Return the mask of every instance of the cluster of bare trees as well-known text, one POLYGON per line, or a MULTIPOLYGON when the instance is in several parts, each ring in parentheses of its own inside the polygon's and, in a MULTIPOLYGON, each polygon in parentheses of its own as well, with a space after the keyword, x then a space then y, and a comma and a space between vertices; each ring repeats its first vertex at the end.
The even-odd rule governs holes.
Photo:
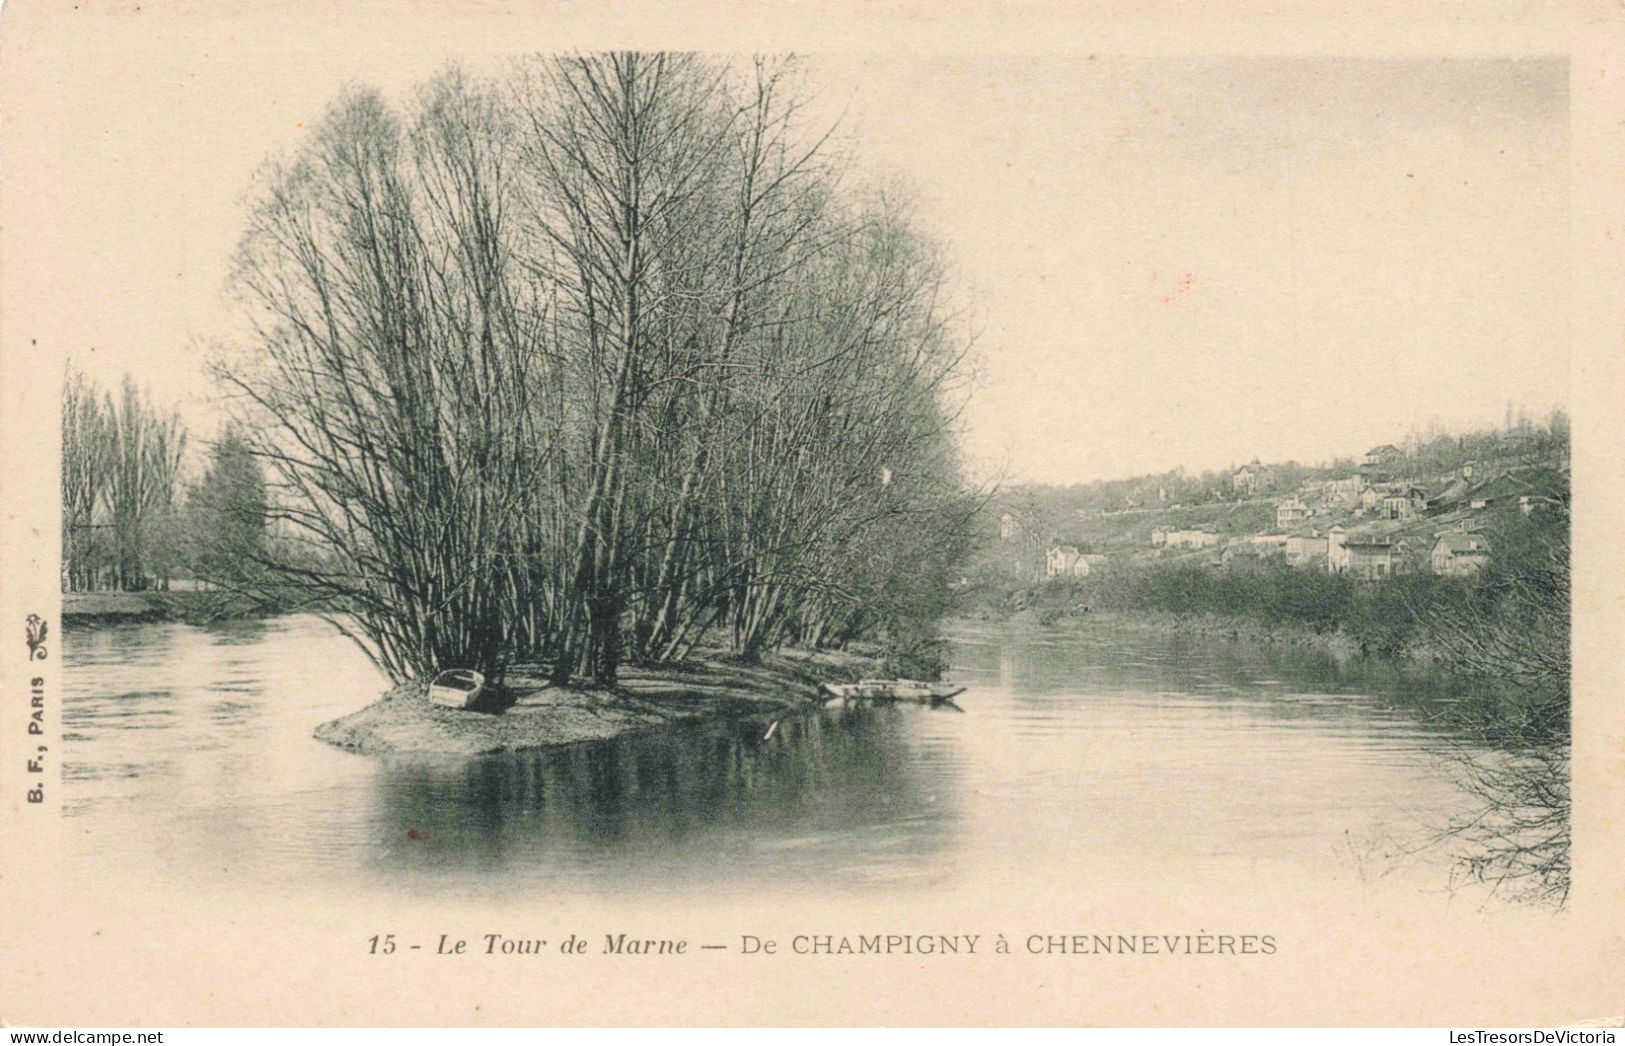
POLYGON ((1516 898, 1563 904, 1570 885, 1571 596, 1570 513, 1565 500, 1527 515, 1511 512, 1491 529, 1493 560, 1462 599, 1438 606, 1426 619, 1426 634, 1449 666, 1470 678, 1486 681, 1484 699, 1465 703, 1454 719, 1478 745, 1471 748, 1450 748, 1444 753, 1457 781, 1476 802, 1473 810, 1451 822, 1442 835, 1462 850, 1463 866, 1470 876, 1516 898))
POLYGON ((1488 531, 1494 552, 1490 565, 1478 575, 1465 597, 1437 607, 1426 621, 1426 634, 1445 656, 1446 663, 1464 674, 1508 683, 1517 698, 1496 717, 1503 726, 1515 725, 1518 735, 1547 737, 1567 734, 1571 670, 1571 615, 1570 514, 1567 504, 1559 501, 1529 514, 1503 512, 1488 531))
POLYGON ((174 546, 169 539, 175 519, 186 434, 177 415, 157 409, 128 377, 116 395, 102 392, 77 369, 70 367, 65 380, 62 408, 62 538, 64 586, 69 590, 108 589, 136 590, 166 585, 174 566, 174 546))
POLYGON ((422 88, 404 114, 367 91, 340 98, 300 155, 270 173, 239 253, 235 279, 255 334, 221 372, 245 406, 254 453, 269 465, 274 511, 306 552, 266 565, 333 600, 374 658, 397 679, 456 664, 498 673, 511 658, 551 663, 555 677, 613 682, 619 663, 681 659, 708 633, 748 657, 779 643, 833 644, 928 613, 942 599, 969 526, 951 428, 962 349, 948 323, 941 264, 886 194, 848 189, 822 138, 807 131, 792 64, 731 65, 691 55, 637 53, 533 59, 497 82, 448 73, 422 88))

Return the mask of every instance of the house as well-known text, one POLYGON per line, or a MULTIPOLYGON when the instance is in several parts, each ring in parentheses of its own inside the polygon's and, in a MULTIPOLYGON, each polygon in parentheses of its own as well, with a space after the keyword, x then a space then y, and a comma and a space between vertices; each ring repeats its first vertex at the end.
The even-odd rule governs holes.
POLYGON ((1073 576, 1087 576, 1092 572, 1105 566, 1108 561, 1108 556, 1101 554, 1084 554, 1079 556, 1073 565, 1072 572, 1073 576))
POLYGON ((1430 516, 1450 511, 1462 505, 1473 484, 1471 478, 1471 465, 1464 467, 1462 474, 1453 478, 1441 489, 1425 500, 1424 509, 1430 516))
POLYGON ((1567 503, 1569 495, 1569 480, 1566 474, 1558 470, 1536 466, 1505 470, 1473 487, 1466 495, 1469 507, 1479 509, 1505 502, 1516 502, 1522 506, 1524 498, 1545 498, 1559 504, 1567 503))
POLYGON ((1327 537, 1318 535, 1314 530, 1298 532, 1287 537, 1285 552, 1288 562, 1295 566, 1326 569, 1329 544, 1327 537))
POLYGON ((1360 579, 1379 580, 1407 571, 1408 564, 1404 542, 1397 534, 1351 531, 1345 535, 1344 545, 1348 558, 1347 573, 1360 579))
POLYGON ((1431 568, 1435 574, 1451 576, 1464 576, 1474 574, 1489 562, 1489 543, 1481 534, 1453 532, 1439 535, 1432 547, 1430 555, 1431 568))
POLYGON ((1319 485, 1323 501, 1327 504, 1346 509, 1354 507, 1358 502, 1360 491, 1367 482, 1363 476, 1355 474, 1344 478, 1325 481, 1319 485))
POLYGON ((1397 447, 1391 444, 1383 444, 1368 450, 1362 460, 1362 469, 1382 471, 1403 456, 1403 452, 1397 447))
POLYGON ((1109 558, 1104 555, 1092 554, 1083 554, 1077 547, 1069 545, 1058 545, 1047 550, 1045 560, 1045 578, 1088 576, 1093 571, 1105 565, 1109 558))
POLYGON ((1164 527, 1156 527, 1151 531, 1150 542, 1153 548, 1163 547, 1166 545, 1169 531, 1164 527))
POLYGON ((1561 504, 1568 496, 1568 477, 1558 470, 1535 466, 1503 470, 1473 483, 1470 465, 1442 491, 1428 501, 1429 513, 1442 513, 1458 509, 1481 510, 1502 502, 1517 499, 1521 508, 1527 498, 1548 499, 1561 504))
POLYGON ((1277 502, 1276 509, 1276 525, 1278 529, 1287 529, 1295 526, 1306 520, 1311 513, 1308 505, 1295 495, 1277 502))
POLYGON ((1049 548, 1045 555, 1045 578, 1052 578, 1071 575, 1074 567, 1081 554, 1078 548, 1068 545, 1060 545, 1049 548))
POLYGON ((1355 508, 1368 511, 1375 509, 1381 502, 1382 494, 1369 483, 1363 483, 1356 496, 1355 508))
POLYGON ((1247 569, 1261 567, 1265 561, 1265 551, 1251 541, 1244 539, 1237 539, 1226 545, 1220 555, 1220 564, 1227 569, 1247 569))
POLYGON ((1192 548, 1196 549, 1214 547, 1219 544, 1219 536, 1212 526, 1197 528, 1188 528, 1169 530, 1166 535, 1165 544, 1167 548, 1192 548))
POLYGON ((1330 573, 1339 574, 1347 573, 1349 569, 1349 557, 1346 544, 1347 529, 1339 523, 1329 528, 1326 538, 1327 542, 1327 551, 1326 568, 1330 573))
POLYGON ((1429 502, 1422 488, 1412 486, 1393 488, 1382 495, 1381 514, 1383 518, 1394 520, 1408 520, 1417 515, 1429 502))
POLYGON ((1268 466, 1261 464, 1256 458, 1251 462, 1240 467, 1232 476, 1232 492, 1239 495, 1252 496, 1271 489, 1273 485, 1273 472, 1268 466))
POLYGON ((1021 531, 1020 523, 1012 513, 1006 512, 1000 516, 1000 540, 1009 541, 1017 537, 1021 531))

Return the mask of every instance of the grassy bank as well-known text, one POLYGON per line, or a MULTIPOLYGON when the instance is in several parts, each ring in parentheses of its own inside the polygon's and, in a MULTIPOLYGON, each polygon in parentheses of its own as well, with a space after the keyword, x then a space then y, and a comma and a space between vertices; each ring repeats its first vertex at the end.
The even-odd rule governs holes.
POLYGON ((615 687, 551 686, 540 669, 510 668, 505 685, 505 708, 496 713, 450 710, 429 703, 426 680, 398 685, 371 706, 315 728, 314 737, 339 747, 371 754, 400 753, 468 755, 537 749, 608 739, 633 731, 708 720, 732 721, 751 731, 764 731, 775 718, 818 705, 820 682, 853 680, 882 671, 882 660, 857 653, 788 651, 766 655, 752 665, 711 653, 681 664, 646 668, 627 667, 615 687))

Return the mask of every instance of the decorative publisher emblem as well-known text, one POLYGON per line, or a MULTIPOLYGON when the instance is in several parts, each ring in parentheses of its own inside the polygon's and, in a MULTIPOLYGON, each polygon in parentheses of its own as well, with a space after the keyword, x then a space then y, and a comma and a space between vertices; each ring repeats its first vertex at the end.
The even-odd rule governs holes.
POLYGON ((48 624, 37 615, 31 613, 26 619, 27 646, 30 650, 30 660, 44 660, 48 658, 48 650, 44 644, 48 635, 48 624))

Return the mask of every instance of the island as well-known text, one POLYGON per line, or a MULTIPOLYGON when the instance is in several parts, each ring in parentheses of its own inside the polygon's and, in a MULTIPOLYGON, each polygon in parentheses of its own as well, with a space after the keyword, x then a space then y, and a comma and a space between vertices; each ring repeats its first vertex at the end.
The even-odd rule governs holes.
POLYGON ((428 680, 412 680, 396 686, 366 708, 316 727, 314 737, 335 746, 368 754, 415 753, 464 756, 539 749, 610 739, 629 732, 711 720, 735 721, 761 737, 776 719, 823 705, 822 682, 854 680, 880 671, 880 659, 849 651, 803 651, 793 649, 764 654, 752 664, 726 656, 720 651, 703 652, 686 662, 649 668, 625 666, 615 686, 553 685, 539 665, 511 669, 501 686, 499 706, 489 711, 453 710, 428 701, 428 680))

